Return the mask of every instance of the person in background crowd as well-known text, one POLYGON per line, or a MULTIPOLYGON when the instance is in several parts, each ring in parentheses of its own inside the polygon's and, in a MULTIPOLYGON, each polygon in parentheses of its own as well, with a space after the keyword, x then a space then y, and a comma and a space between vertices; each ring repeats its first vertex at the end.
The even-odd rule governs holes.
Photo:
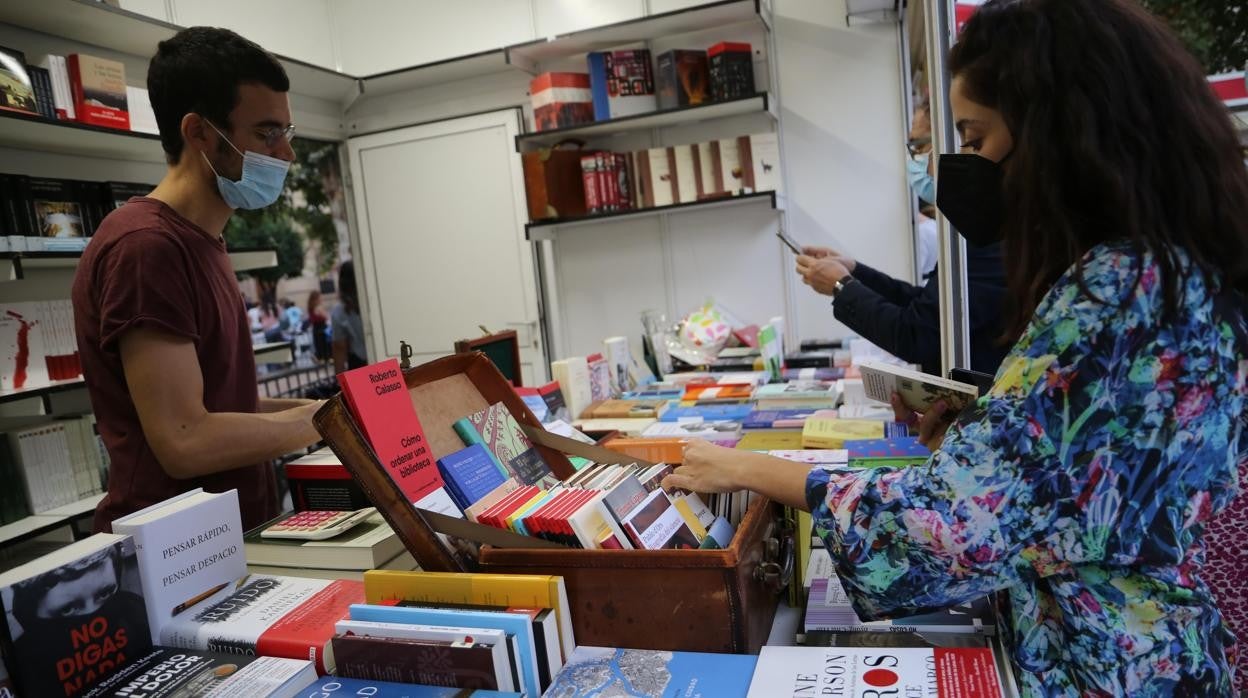
POLYGON ((304 318, 302 310, 292 301, 288 298, 283 298, 279 301, 281 308, 280 325, 283 334, 285 338, 290 339, 299 334, 303 331, 304 318))
MULTIPOLYGON (((833 299, 834 316, 854 332, 901 359, 920 365, 925 373, 941 374, 940 299, 938 274, 928 274, 921 287, 894 278, 848 256, 826 247, 806 247, 797 260, 797 271, 810 288, 833 299)), ((1003 330, 1000 320, 1006 281, 999 243, 982 248, 967 248, 968 307, 971 342, 971 369, 994 375, 1009 347, 1000 340, 1003 330)), ((936 203, 931 161, 930 116, 925 102, 916 109, 909 141, 908 176, 913 193, 927 206, 936 203)), ((920 221, 920 253, 935 253, 935 221, 920 221)))
MULTIPOLYGON (((1248 183, 1231 122, 1197 62, 1165 26, 1133 0, 987 0, 966 23, 950 55, 951 101, 963 152, 940 157, 938 206, 971 245, 1006 242, 1009 334, 1018 338, 989 393, 948 423, 942 402, 920 417, 896 403, 899 418, 917 421, 920 438, 935 451, 927 465, 909 468, 820 468, 696 442, 664 485, 705 493, 751 489, 790 506, 809 508, 855 609, 863 620, 911 615, 1002 591, 1009 595, 1010 616, 1003 629, 1024 696, 1229 696, 1236 647, 1205 576, 1205 531, 1235 498, 1248 455, 1248 183)), ((1225 598, 1242 598, 1243 573, 1228 582, 1225 598)))
POLYGON ((339 302, 331 311, 332 350, 335 372, 340 373, 346 370, 367 366, 367 352, 365 344, 362 318, 360 312, 353 262, 348 259, 340 265, 338 281, 339 302))
POLYGON ((321 310, 321 294, 319 290, 314 290, 310 293, 307 303, 307 315, 312 333, 314 354, 317 360, 324 361, 329 359, 331 355, 328 331, 328 318, 321 310))
POLYGON ((107 494, 96 509, 94 529, 107 532, 115 519, 199 486, 210 492, 238 491, 243 523, 249 529, 277 516, 277 482, 270 461, 320 440, 311 420, 319 406, 315 401, 260 398, 247 312, 221 235, 235 208, 262 209, 280 197, 293 151, 288 79, 280 62, 257 45, 228 30, 195 26, 159 43, 147 73, 148 88, 168 166, 162 182, 146 197, 136 197, 103 219, 77 267, 72 291, 76 336, 92 406, 111 461, 107 494))

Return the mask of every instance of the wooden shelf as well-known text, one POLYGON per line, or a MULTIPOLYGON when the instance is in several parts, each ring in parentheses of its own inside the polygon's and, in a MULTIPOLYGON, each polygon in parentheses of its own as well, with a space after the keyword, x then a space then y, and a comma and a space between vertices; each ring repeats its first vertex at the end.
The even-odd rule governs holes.
POLYGON ((0 527, 0 545, 5 545, 37 536, 68 524, 73 520, 93 514, 96 507, 105 495, 101 493, 84 499, 78 502, 27 517, 0 527))
POLYGON ((68 121, 52 121, 39 116, 0 110, 0 145, 15 148, 102 158, 165 164, 164 153, 157 135, 99 127, 68 121))
MULTIPOLYGON (((91 0, 4 0, 0 5, 0 22, 113 50, 144 58, 154 55, 158 43, 175 35, 182 27, 91 0)), ((290 79, 293 93, 339 102, 346 100, 356 89, 356 77, 277 55, 290 79)))
POLYGON ((750 96, 729 101, 659 111, 558 129, 518 135, 516 139, 516 148, 519 153, 541 147, 549 147, 567 138, 585 138, 617 135, 649 129, 685 125, 707 120, 757 113, 768 113, 775 119, 774 102, 767 93, 758 93, 750 96))
POLYGON ((586 53, 651 40, 756 21, 766 29, 771 26, 771 0, 724 0, 718 2, 632 20, 510 46, 505 49, 507 61, 518 68, 534 74, 541 72, 544 64, 586 53))
MULTIPOLYGON (((12 281, 24 279, 30 274, 43 270, 63 270, 76 269, 81 260, 82 252, 0 252, 0 281, 12 281)), ((228 252, 235 272, 243 272, 276 267, 278 262, 276 248, 236 248, 228 252)))
POLYGON ((527 240, 547 240, 554 239, 554 229, 570 228, 648 216, 697 211, 763 202, 768 203, 772 209, 780 210, 784 208, 783 197, 776 192, 768 191, 696 202, 677 204, 647 209, 631 210, 572 218, 533 222, 526 224, 525 232, 527 240))

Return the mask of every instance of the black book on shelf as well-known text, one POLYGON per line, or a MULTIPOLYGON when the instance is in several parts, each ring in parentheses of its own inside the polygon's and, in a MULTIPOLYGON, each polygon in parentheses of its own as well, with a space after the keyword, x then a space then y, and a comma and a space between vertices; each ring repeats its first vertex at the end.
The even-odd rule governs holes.
POLYGON ((49 71, 43 68, 35 66, 25 66, 30 78, 35 95, 37 108, 40 115, 46 119, 52 120, 56 119, 54 103, 52 93, 51 79, 49 71))
POLYGON ((145 197, 154 189, 153 185, 129 182, 109 182, 105 183, 107 190, 106 203, 108 212, 121 207, 132 197, 145 197))
POLYGON ((0 178, 0 189, 3 193, 5 228, 8 235, 19 236, 33 236, 37 234, 32 211, 28 204, 29 196, 29 176, 14 174, 2 174, 0 178))
POLYGON ((26 200, 29 216, 34 223, 33 235, 49 240, 89 237, 90 220, 83 200, 82 189, 76 181, 50 178, 31 177, 26 180, 26 200))

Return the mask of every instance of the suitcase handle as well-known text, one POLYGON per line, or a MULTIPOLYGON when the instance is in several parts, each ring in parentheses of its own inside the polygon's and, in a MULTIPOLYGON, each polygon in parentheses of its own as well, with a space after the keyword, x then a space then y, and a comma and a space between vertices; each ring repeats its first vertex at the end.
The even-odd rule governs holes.
POLYGON ((754 578, 765 586, 773 595, 779 595, 792 583, 795 567, 795 557, 794 552, 795 544, 794 533, 791 527, 782 527, 777 536, 776 526, 774 522, 769 528, 768 534, 763 540, 763 559, 754 569, 754 578))

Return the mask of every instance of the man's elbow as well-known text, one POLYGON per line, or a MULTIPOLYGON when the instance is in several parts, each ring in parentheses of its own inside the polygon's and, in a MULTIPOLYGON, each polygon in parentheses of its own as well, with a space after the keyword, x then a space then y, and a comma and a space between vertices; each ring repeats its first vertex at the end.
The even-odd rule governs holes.
POLYGON ((183 441, 176 439, 160 438, 149 438, 149 444, 156 459, 167 476, 176 480, 185 480, 201 476, 205 473, 204 466, 205 456, 202 450, 190 447, 183 441))

